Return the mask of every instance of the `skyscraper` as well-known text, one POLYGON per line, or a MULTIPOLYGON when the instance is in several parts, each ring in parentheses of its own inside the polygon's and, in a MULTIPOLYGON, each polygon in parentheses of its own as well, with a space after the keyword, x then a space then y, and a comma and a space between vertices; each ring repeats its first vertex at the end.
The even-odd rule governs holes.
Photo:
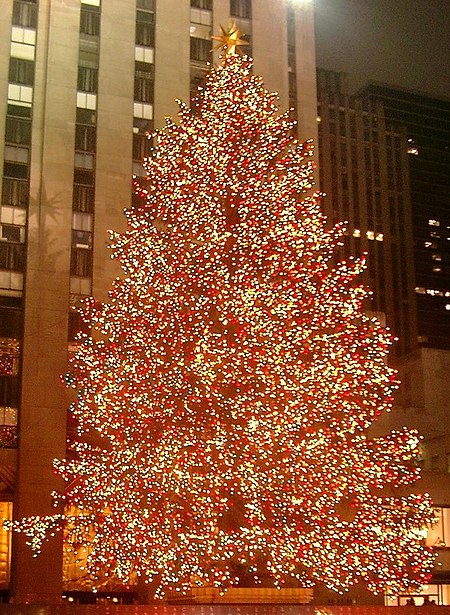
POLYGON ((321 175, 321 186, 325 193, 324 208, 330 222, 346 221, 348 226, 343 249, 345 256, 367 254, 366 282, 374 292, 367 310, 383 313, 398 342, 394 347, 392 354, 403 355, 411 352, 417 344, 413 256, 413 240, 410 201, 408 146, 406 129, 400 124, 393 125, 386 120, 382 106, 368 109, 361 99, 349 96, 346 74, 330 71, 318 70, 318 83, 319 152, 321 175))
MULTIPOLYGON (((2 447, 0 451, 1 511, 5 518, 47 514, 52 510, 51 491, 57 487, 52 470, 52 459, 65 455, 67 411, 72 396, 60 382, 79 322, 74 308, 81 298, 91 294, 100 301, 105 299, 112 279, 119 273, 107 253, 107 228, 121 229, 124 225, 123 209, 131 205, 131 175, 140 176, 148 142, 145 133, 163 124, 164 116, 177 114, 175 98, 189 100, 203 80, 209 61, 217 61, 217 53, 212 53, 211 35, 232 19, 246 38, 255 61, 255 72, 263 74, 267 87, 280 93, 280 108, 295 104, 302 138, 316 138, 316 96, 312 4, 306 0, 290 5, 287 0, 99 0, 5 0, 0 28, 0 133, 5 144, 2 150, 0 272, 0 411, 2 447)), ((34 560, 22 536, 14 536, 11 547, 9 537, 3 534, 0 543, 0 580, 2 589, 9 590, 16 601, 54 600, 62 594, 62 547, 58 537, 49 543, 40 557, 34 560)))
MULTIPOLYGON (((433 579, 424 591, 440 604, 450 604, 450 563, 445 545, 445 537, 450 529, 450 454, 450 431, 448 427, 448 375, 450 367, 450 280, 449 259, 450 223, 448 201, 450 134, 449 130, 450 102, 421 94, 372 84, 356 95, 349 95, 346 74, 319 69, 318 74, 319 156, 322 188, 327 194, 322 203, 330 221, 347 221, 348 229, 342 250, 345 256, 367 254, 369 260, 364 279, 374 292, 367 309, 383 313, 397 340, 389 357, 399 371, 401 385, 395 400, 396 411, 382 417, 375 426, 374 435, 407 426, 417 428, 423 440, 420 464, 424 471, 420 489, 432 494, 439 523, 428 533, 427 542, 438 550, 433 579)), ((399 596, 397 604, 405 604, 406 596, 399 596)))
POLYGON ((414 252, 415 287, 417 314, 418 344, 424 347, 450 350, 450 213, 448 199, 450 184, 450 100, 441 99, 423 94, 380 85, 370 85, 358 94, 366 108, 382 109, 388 126, 403 125, 407 138, 407 152, 409 156, 409 174, 414 252))

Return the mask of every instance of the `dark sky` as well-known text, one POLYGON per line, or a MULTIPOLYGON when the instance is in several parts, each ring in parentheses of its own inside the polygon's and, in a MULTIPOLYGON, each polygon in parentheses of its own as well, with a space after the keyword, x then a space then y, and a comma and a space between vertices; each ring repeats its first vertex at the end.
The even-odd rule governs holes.
POLYGON ((314 0, 315 7, 317 67, 349 72, 351 93, 370 81, 374 81, 417 90, 450 99, 450 0, 314 0))

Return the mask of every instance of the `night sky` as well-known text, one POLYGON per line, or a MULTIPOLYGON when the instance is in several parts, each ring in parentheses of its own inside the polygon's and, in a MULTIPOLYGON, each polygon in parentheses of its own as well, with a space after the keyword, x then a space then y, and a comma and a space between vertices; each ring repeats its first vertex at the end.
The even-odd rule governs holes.
POLYGON ((450 0, 314 0, 315 8, 317 67, 348 72, 350 80, 350 91, 353 92, 371 81, 417 90, 450 99, 450 0))

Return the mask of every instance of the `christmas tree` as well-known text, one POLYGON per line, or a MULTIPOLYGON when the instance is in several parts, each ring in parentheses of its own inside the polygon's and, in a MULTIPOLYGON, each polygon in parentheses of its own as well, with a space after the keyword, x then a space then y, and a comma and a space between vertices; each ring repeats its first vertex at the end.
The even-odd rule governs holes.
POLYGON ((416 433, 405 429, 374 440, 366 433, 382 412, 390 409, 397 382, 386 358, 392 338, 377 321, 363 314, 362 304, 369 292, 355 280, 365 266, 361 258, 335 264, 334 255, 345 230, 343 224, 328 230, 313 187, 311 145, 297 142, 288 114, 278 116, 275 97, 251 71, 250 59, 230 54, 210 73, 194 112, 181 102, 178 121, 167 120, 165 128, 157 133, 154 150, 146 163, 147 179, 139 188, 139 203, 126 212, 128 230, 123 234, 112 233, 112 252, 124 271, 114 283, 107 304, 86 301, 81 312, 93 335, 80 335, 80 349, 72 360, 67 382, 78 394, 72 409, 78 428, 66 459, 55 461, 55 470, 67 484, 64 493, 55 494, 55 503, 67 513, 26 519, 16 524, 37 552, 48 535, 61 528, 69 549, 88 551, 88 570, 94 580, 111 575, 130 585, 138 576, 154 583, 157 597, 172 589, 184 591, 196 584, 225 588, 244 583, 311 586, 320 581, 339 592, 362 580, 371 592, 413 590, 428 579, 434 556, 422 543, 421 531, 434 519, 429 498, 406 490, 419 477, 414 462, 419 441, 416 433))

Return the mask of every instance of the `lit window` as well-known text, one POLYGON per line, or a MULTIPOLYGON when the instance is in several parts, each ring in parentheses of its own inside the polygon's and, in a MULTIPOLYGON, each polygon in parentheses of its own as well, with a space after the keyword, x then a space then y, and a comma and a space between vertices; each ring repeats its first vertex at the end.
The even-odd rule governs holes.
POLYGON ((432 256, 432 260, 437 261, 441 261, 442 259, 442 258, 441 254, 437 253, 433 253, 432 256))
POLYGON ((407 153, 413 155, 419 155, 419 151, 413 139, 412 138, 408 138, 407 153))
POLYGON ((378 241, 382 241, 384 240, 384 236, 383 233, 377 233, 376 236, 376 240, 378 241))
MULTIPOLYGON (((7 587, 9 583, 10 577, 11 549, 11 533, 5 529, 0 529, 0 582, 2 586, 7 587)), ((0 515, 5 519, 12 520, 12 502, 0 502, 0 515)))
POLYGON ((433 219, 429 219, 428 224, 428 225, 432 226, 436 226, 439 227, 440 225, 440 221, 433 219))
POLYGON ((370 231, 370 230, 366 232, 366 235, 369 240, 373 240, 375 239, 375 235, 374 231, 370 231))
POLYGON ((353 233, 353 237, 357 237, 358 239, 361 235, 361 231, 358 229, 354 229, 353 233))
POLYGON ((450 311, 450 304, 446 304, 445 307, 446 310, 449 311, 450 311))
POLYGON ((149 120, 153 119, 153 105, 144 103, 134 102, 134 117, 137 118, 147 119, 149 120))
POLYGON ((422 287, 416 287, 415 290, 416 293, 421 294, 426 294, 426 289, 422 287))
POLYGON ((96 94, 94 93, 77 92, 77 107, 81 109, 86 109, 95 110, 97 101, 96 94))
MULTIPOLYGON (((18 340, 14 338, 0 338, 0 376, 17 376, 19 368, 19 360, 20 350, 18 340)), ((3 391, 0 397, 0 420, 0 424, 16 424, 15 422, 6 421, 6 416, 11 417, 13 410, 12 406, 17 406, 17 400, 15 397, 15 393, 7 392, 5 393, 2 388, 5 384, 0 385, 0 390, 3 391), (2 411, 3 413, 3 423, 2 422, 2 411), (5 411, 7 407, 9 411, 5 411)), ((10 385, 13 386, 14 382, 10 385)))
POLYGON ((442 273, 442 268, 437 266, 433 266, 432 271, 435 273, 442 273))
POLYGON ((8 84, 8 103, 18 105, 16 106, 31 107, 33 96, 33 88, 29 86, 14 84, 8 84))

